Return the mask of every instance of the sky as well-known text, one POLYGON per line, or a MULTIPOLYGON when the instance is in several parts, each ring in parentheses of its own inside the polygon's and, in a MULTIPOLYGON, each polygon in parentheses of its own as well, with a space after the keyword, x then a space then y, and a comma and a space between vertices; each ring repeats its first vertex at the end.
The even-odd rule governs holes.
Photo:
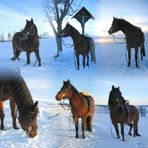
MULTIPOLYGON (((148 1, 146 0, 83 0, 83 2, 80 6, 85 6, 95 18, 95 20, 89 20, 86 25, 85 33, 90 35, 93 36, 105 36, 109 34, 107 32, 110 27, 112 23, 113 16, 117 17, 121 17, 124 18, 134 24, 141 27, 143 31, 147 32, 148 30, 148 14, 147 16, 148 1)), ((17 31, 19 31, 23 28, 24 28, 26 21, 26 19, 31 20, 29 19, 33 18, 36 25, 37 25, 39 34, 44 33, 42 32, 47 32, 51 35, 53 35, 53 33, 51 27, 50 27, 46 17, 44 9, 44 5, 46 0, 27 0, 23 1, 17 0, 5 1, 7 0, 1 0, 0 3, 0 33, 13 33, 17 31)), ((75 27, 81 32, 81 28, 79 23, 74 19, 68 18, 68 22, 75 27)), ((63 24, 63 27, 67 21, 66 19, 63 24)), ((79 2, 79 0, 76 1, 79 2)))

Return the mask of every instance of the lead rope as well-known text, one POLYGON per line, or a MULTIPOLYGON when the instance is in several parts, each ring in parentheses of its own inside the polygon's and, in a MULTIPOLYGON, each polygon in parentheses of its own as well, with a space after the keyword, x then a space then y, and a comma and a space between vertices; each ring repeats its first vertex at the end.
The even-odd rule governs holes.
POLYGON ((113 38, 115 43, 121 44, 125 43, 125 41, 126 37, 125 39, 124 37, 122 42, 117 41, 114 34, 112 34, 113 38))
POLYGON ((63 45, 67 48, 72 48, 74 45, 73 44, 69 44, 65 42, 63 42, 65 41, 61 38, 63 45))
POLYGON ((67 109, 65 106, 68 106, 63 101, 60 101, 60 104, 64 110, 70 110, 71 109, 71 106, 69 106, 67 109), (65 106, 64 106, 65 105, 65 106))

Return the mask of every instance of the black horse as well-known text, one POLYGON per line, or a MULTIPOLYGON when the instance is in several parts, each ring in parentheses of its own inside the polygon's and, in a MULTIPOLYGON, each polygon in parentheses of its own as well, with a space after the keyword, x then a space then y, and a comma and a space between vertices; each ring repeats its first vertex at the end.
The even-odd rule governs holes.
POLYGON ((128 53, 128 66, 130 66, 131 62, 131 48, 134 48, 135 50, 135 57, 136 67, 138 68, 139 64, 138 66, 138 49, 140 46, 141 50, 141 60, 143 60, 143 56, 147 56, 146 55, 144 44, 145 41, 144 34, 141 29, 141 28, 135 26, 123 19, 120 19, 113 17, 113 22, 111 27, 108 32, 110 33, 108 34, 112 34, 120 30, 124 33, 126 37, 126 41, 128 53))
POLYGON ((65 37, 71 36, 73 40, 74 48, 77 61, 77 69, 79 69, 79 55, 82 55, 83 57, 83 66, 85 69, 85 59, 87 56, 87 61, 86 66, 89 66, 89 52, 91 55, 91 61, 95 63, 96 63, 95 48, 94 40, 92 38, 88 37, 85 36, 80 34, 75 28, 68 23, 67 24, 65 28, 64 28, 62 32, 62 36, 65 37))
POLYGON ((128 124, 126 125, 130 126, 129 134, 131 137, 131 131, 134 125, 134 137, 137 136, 141 136, 138 132, 138 125, 139 117, 139 113, 136 107, 132 105, 129 105, 129 110, 127 114, 125 103, 125 101, 119 88, 120 87, 116 88, 113 86, 112 85, 112 90, 110 91, 108 103, 110 111, 110 117, 115 128, 117 134, 117 138, 120 138, 118 126, 118 123, 120 123, 121 127, 122 140, 125 141, 124 134, 124 124, 128 124))

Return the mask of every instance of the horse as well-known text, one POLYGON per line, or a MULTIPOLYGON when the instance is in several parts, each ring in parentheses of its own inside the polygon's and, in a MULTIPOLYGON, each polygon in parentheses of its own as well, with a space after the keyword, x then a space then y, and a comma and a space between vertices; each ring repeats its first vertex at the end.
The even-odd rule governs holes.
POLYGON ((91 61, 95 63, 96 63, 95 48, 94 40, 92 38, 88 37, 84 36, 86 35, 81 35, 73 26, 68 23, 67 23, 65 27, 62 31, 62 37, 66 37, 71 36, 71 37, 73 41, 75 54, 77 61, 77 68, 79 71, 79 55, 82 55, 83 57, 83 66, 85 69, 85 59, 87 56, 87 61, 86 66, 90 67, 89 66, 89 52, 91 55, 91 61))
POLYGON ((31 19, 31 21, 26 20, 26 24, 24 30, 22 32, 18 32, 14 34, 12 41, 13 51, 14 56, 10 59, 12 60, 19 59, 20 52, 22 51, 26 51, 27 61, 26 65, 27 64, 30 64, 30 56, 31 52, 34 52, 36 56, 38 63, 39 66, 41 66, 41 60, 39 52, 39 38, 37 28, 33 21, 33 19, 31 19))
POLYGON ((86 129, 91 132, 92 132, 92 122, 95 109, 95 103, 93 97, 89 95, 84 95, 86 94, 81 93, 71 84, 69 80, 65 81, 63 81, 63 85, 62 87, 55 97, 57 101, 62 101, 60 100, 68 99, 70 103, 71 109, 71 111, 73 115, 73 120, 75 125, 76 137, 76 138, 80 137, 78 135, 78 128, 79 130, 78 123, 78 118, 81 118, 82 124, 82 138, 85 139, 85 131, 86 129))
POLYGON ((127 46, 125 47, 127 47, 128 55, 128 65, 130 68, 131 60, 131 48, 134 48, 135 50, 135 59, 137 69, 139 67, 138 62, 138 49, 140 46, 141 52, 141 60, 143 60, 143 56, 147 56, 146 55, 144 44, 145 40, 144 34, 141 29, 142 28, 138 27, 135 26, 123 19, 120 19, 113 17, 113 20, 112 25, 108 32, 110 34, 112 34, 119 31, 119 30, 123 32, 125 35, 126 42, 127 46))
POLYGON ((1 130, 4 130, 4 115, 5 117, 4 110, 4 101, 9 100, 10 100, 10 104, 12 119, 12 124, 14 129, 18 129, 18 127, 16 123, 17 113, 18 110, 18 120, 22 128, 26 133, 28 136, 32 138, 36 136, 37 134, 37 124, 38 106, 38 101, 37 101, 34 103, 32 99, 32 97, 25 82, 20 73, 17 72, 13 69, 6 70, 6 68, 2 68, 0 72, 0 111, 1 127, 0 125, 1 130))
POLYGON ((108 103, 109 108, 110 112, 110 117, 113 125, 116 131, 117 137, 118 138, 120 138, 118 126, 118 123, 120 123, 121 129, 122 140, 125 141, 124 134, 124 124, 127 124, 130 128, 128 133, 131 137, 132 133, 131 132, 134 125, 133 137, 137 136, 141 136, 138 132, 138 125, 139 117, 139 113, 136 107, 132 105, 129 105, 129 112, 128 114, 125 106, 126 105, 122 106, 121 107, 120 100, 123 100, 122 94, 119 88, 120 87, 116 88, 113 86, 112 85, 112 90, 110 91, 108 103))

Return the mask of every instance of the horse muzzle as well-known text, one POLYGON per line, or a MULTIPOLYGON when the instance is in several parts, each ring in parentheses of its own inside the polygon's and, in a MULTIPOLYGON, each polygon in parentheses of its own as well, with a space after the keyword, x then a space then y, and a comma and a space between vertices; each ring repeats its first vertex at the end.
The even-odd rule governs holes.
POLYGON ((111 27, 108 31, 109 34, 112 34, 113 32, 111 27))

